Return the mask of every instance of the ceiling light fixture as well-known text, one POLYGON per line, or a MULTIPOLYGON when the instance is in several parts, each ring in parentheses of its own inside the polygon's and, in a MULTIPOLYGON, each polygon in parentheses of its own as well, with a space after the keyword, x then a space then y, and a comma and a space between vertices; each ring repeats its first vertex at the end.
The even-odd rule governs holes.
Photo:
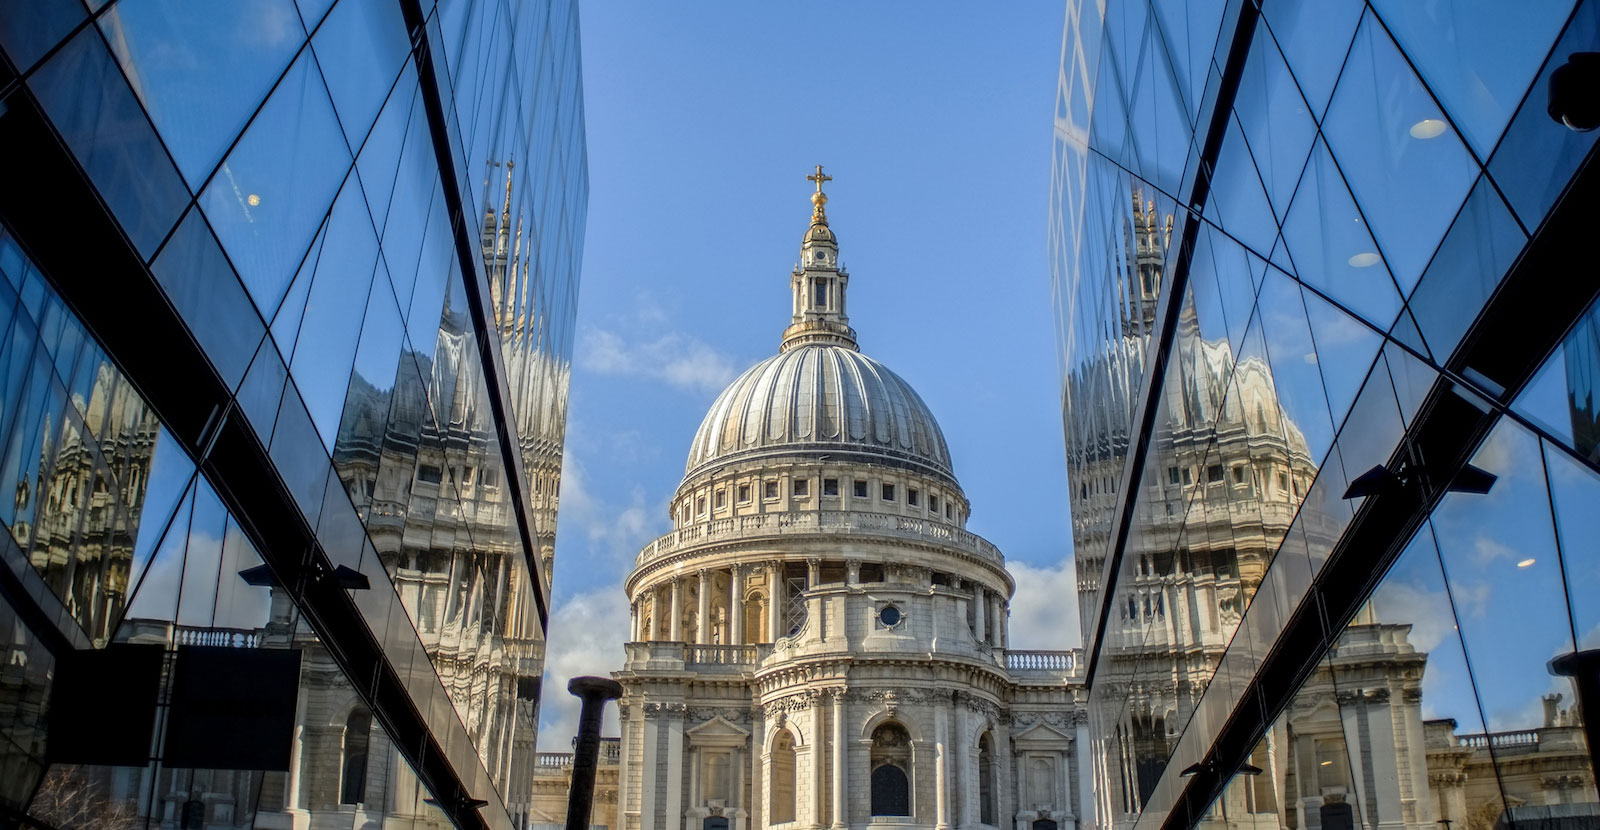
POLYGON ((1350 257, 1347 262, 1351 267, 1360 268, 1370 267, 1379 263, 1382 261, 1380 255, 1375 252, 1368 251, 1358 253, 1350 257))
POLYGON ((252 207, 259 206, 261 199, 258 194, 250 194, 245 201, 252 207))
POLYGON ((1447 125, 1443 120, 1435 118, 1427 118, 1413 124, 1408 131, 1413 138, 1424 140, 1433 139, 1443 134, 1447 130, 1447 125))
POLYGON ((1517 568, 1526 568, 1531 566, 1536 563, 1536 558, 1528 558, 1517 562, 1517 568))

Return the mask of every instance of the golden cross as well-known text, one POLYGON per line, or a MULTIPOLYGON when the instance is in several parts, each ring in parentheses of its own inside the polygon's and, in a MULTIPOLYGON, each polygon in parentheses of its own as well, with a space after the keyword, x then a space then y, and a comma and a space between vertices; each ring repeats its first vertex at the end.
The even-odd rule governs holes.
POLYGON ((823 174, 821 165, 817 165, 815 175, 809 175, 806 177, 808 181, 816 182, 818 194, 822 192, 822 186, 824 182, 831 181, 833 177, 823 174))

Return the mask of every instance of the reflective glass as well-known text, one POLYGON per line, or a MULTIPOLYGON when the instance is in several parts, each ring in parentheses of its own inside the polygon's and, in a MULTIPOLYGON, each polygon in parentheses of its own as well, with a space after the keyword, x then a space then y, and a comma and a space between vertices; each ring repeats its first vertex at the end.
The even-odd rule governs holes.
POLYGON ((1579 650, 1600 648, 1600 554, 1600 512, 1594 509, 1600 502, 1600 472, 1573 457, 1561 448, 1547 441, 1541 442, 1562 560, 1566 591, 1579 650))
POLYGON ((1250 54, 1236 95, 1234 109, 1270 202, 1278 219, 1283 219, 1317 132, 1309 110, 1272 39, 1263 32, 1252 39, 1250 54))
POLYGON ((1449 493, 1433 514, 1433 523, 1467 653, 1474 666, 1480 699, 1490 733, 1539 727, 1539 696, 1568 688, 1568 680, 1552 676, 1545 668, 1551 658, 1573 651, 1573 638, 1538 439, 1514 421, 1502 418, 1470 463, 1499 477, 1489 494, 1449 493))
POLYGON ((1317 142, 1290 207, 1283 231, 1296 276, 1386 331, 1401 307, 1401 298, 1362 216, 1349 196, 1344 180, 1322 142, 1317 142))
POLYGON ((350 371, 361 329, 360 319, 351 312, 365 308, 373 278, 378 247, 357 178, 350 176, 333 207, 320 251, 314 252, 316 268, 290 361, 290 372, 327 450, 332 451, 350 377, 350 371))
POLYGON ((1574 4, 1571 0, 1559 0, 1513 5, 1484 0, 1425 0, 1377 0, 1372 4, 1406 54, 1451 115, 1481 159, 1488 157, 1566 20, 1574 4))
POLYGON ((18 71, 25 71, 49 49, 59 43, 86 14, 79 0, 4 0, 0 5, 0 44, 18 71))
POLYGON ((1316 364, 1322 374, 1330 412, 1335 424, 1340 423, 1362 385, 1374 358, 1383 342, 1380 336, 1357 320, 1339 310, 1312 292, 1303 290, 1302 294, 1312 335, 1316 346, 1316 364))
POLYGON ((350 165, 350 158, 327 95, 309 52, 304 52, 287 73, 206 188, 199 201, 250 294, 266 317, 278 304, 350 165))
POLYGON ((145 257, 151 256, 177 220, 190 197, 163 146, 95 28, 86 28, 32 75, 27 83, 138 251, 145 257))
POLYGON ((410 44, 398 3, 344 2, 334 7, 322 23, 313 40, 313 49, 351 148, 360 148, 366 135, 409 53, 410 44))
POLYGON ((1204 0, 1200 2, 1183 2, 1179 0, 1159 0, 1153 3, 1161 36, 1170 55, 1188 120, 1191 124, 1197 117, 1226 4, 1220 0, 1204 0))
POLYGON ((265 332, 261 319, 252 306, 205 220, 198 211, 191 210, 150 268, 152 272, 226 385, 231 389, 237 387, 265 332))
POLYGON ((1320 120, 1343 65, 1364 6, 1355 0, 1332 0, 1328 2, 1304 3, 1293 0, 1270 0, 1262 4, 1262 15, 1312 109, 1312 114, 1320 120))
POLYGON ((1452 352, 1526 242, 1526 237, 1487 177, 1480 177, 1408 302, 1430 350, 1442 361, 1452 352))
POLYGON ((1403 293, 1409 294, 1476 177, 1477 168, 1467 150, 1376 19, 1368 15, 1359 30, 1323 126, 1324 135, 1370 225, 1403 293))
POLYGON ((407 137, 411 119, 421 115, 421 110, 413 105, 417 93, 414 68, 407 64, 399 81, 389 96, 361 147, 356 164, 375 224, 382 237, 385 229, 400 156, 407 137))
POLYGON ((1142 178, 1169 193, 1178 193, 1193 131, 1176 88, 1172 70, 1167 63, 1167 53, 1152 22, 1146 32, 1146 42, 1140 52, 1139 64, 1131 82, 1129 118, 1132 129, 1131 135, 1137 162, 1135 169, 1142 178))
POLYGON ((1553 121, 1547 114, 1549 78, 1556 68, 1566 63, 1574 53, 1600 51, 1600 3, 1588 0, 1579 6, 1532 87, 1534 91, 1523 102, 1489 164, 1490 173, 1527 230, 1531 231, 1538 227, 1600 135, 1597 131, 1578 132, 1553 121))
POLYGON ((262 0, 191 5, 165 0, 120 0, 98 19, 108 43, 191 188, 200 188, 303 44, 306 36, 291 0, 262 0))
POLYGON ((252 364, 236 396, 237 405, 244 414, 260 440, 264 443, 270 440, 287 378, 287 370, 272 338, 264 339, 252 364))
MULTIPOLYGON (((1282 410, 1286 430, 1304 440, 1311 465, 1319 464, 1332 445, 1334 430, 1314 343, 1299 285, 1275 269, 1269 269, 1261 290, 1258 307, 1267 355, 1275 382, 1277 401, 1282 410)), ((1296 506, 1302 498, 1309 483, 1292 481, 1274 483, 1274 487, 1296 506)))
POLYGON ((1221 148, 1211 186, 1210 201, 1205 210, 1206 217, 1253 250, 1264 254, 1270 251, 1278 229, 1249 148, 1243 138, 1238 119, 1234 117, 1221 148))

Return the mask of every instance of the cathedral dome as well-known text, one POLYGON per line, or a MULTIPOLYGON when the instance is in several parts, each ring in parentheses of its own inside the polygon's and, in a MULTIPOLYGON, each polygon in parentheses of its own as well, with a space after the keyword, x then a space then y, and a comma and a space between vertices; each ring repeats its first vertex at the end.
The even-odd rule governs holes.
POLYGON ((688 477, 711 465, 768 455, 814 452, 842 460, 841 456, 860 455, 862 460, 904 465, 954 481, 947 445, 933 414, 908 383, 880 363, 845 345, 809 344, 788 349, 749 368, 718 396, 697 432, 686 463, 688 477))

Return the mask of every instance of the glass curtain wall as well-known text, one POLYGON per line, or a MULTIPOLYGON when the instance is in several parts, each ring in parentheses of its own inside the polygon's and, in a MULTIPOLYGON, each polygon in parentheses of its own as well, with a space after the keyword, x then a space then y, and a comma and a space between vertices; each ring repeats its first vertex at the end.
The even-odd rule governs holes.
POLYGON ((571 348, 588 189, 576 3, 279 0, 195 7, 156 0, 6 4, 0 18, 4 103, 14 120, 36 110, 114 222, 119 236, 82 244, 126 246, 186 328, 196 351, 228 392, 216 420, 244 425, 264 451, 327 561, 365 576, 372 588, 348 592, 367 632, 313 631, 293 589, 247 584, 237 573, 259 564, 251 515, 233 515, 203 453, 192 458, 136 389, 149 378, 125 376, 68 305, 104 276, 38 265, 37 249, 61 242, 4 229, 4 305, 3 516, 26 597, 4 597, 16 660, 6 670, 5 807, 66 827, 82 793, 121 823, 181 822, 185 803, 208 803, 204 827, 280 826, 282 815, 341 815, 328 825, 444 821, 407 765, 364 702, 373 680, 344 676, 338 656, 341 637, 373 639, 430 733, 491 826, 519 826, 530 797, 571 348), (52 650, 100 648, 116 642, 298 649, 303 673, 293 768, 286 774, 115 767, 46 765, 52 650))
POLYGON ((1587 315, 1509 408, 1492 380, 1446 370, 1468 331, 1591 150, 1595 136, 1566 130, 1545 115, 1544 81, 1571 53, 1599 49, 1600 3, 1555 2, 1514 9, 1496 3, 1264 3, 1069 2, 1055 124, 1051 241, 1072 515, 1085 645, 1092 657, 1090 711, 1095 802, 1080 820, 1101 827, 1159 827, 1230 717, 1246 707, 1245 693, 1362 505, 1343 496, 1354 479, 1402 449, 1430 391, 1451 386, 1501 422, 1471 463, 1501 477, 1489 495, 1450 494, 1263 743, 1264 773, 1235 783, 1207 817, 1321 828, 1323 804, 1350 803, 1355 827, 1474 820, 1488 827, 1526 805, 1557 803, 1500 760, 1542 740, 1555 755, 1515 763, 1548 767, 1567 804, 1596 801, 1570 682, 1545 671, 1550 658, 1583 647, 1576 572, 1555 537, 1564 487, 1546 487, 1544 470, 1594 475, 1595 317, 1587 315), (1425 543, 1443 607, 1414 588, 1425 543), (1467 766, 1461 789, 1441 795, 1446 755, 1467 766), (1387 695, 1397 706, 1358 715, 1355 702, 1387 695))

